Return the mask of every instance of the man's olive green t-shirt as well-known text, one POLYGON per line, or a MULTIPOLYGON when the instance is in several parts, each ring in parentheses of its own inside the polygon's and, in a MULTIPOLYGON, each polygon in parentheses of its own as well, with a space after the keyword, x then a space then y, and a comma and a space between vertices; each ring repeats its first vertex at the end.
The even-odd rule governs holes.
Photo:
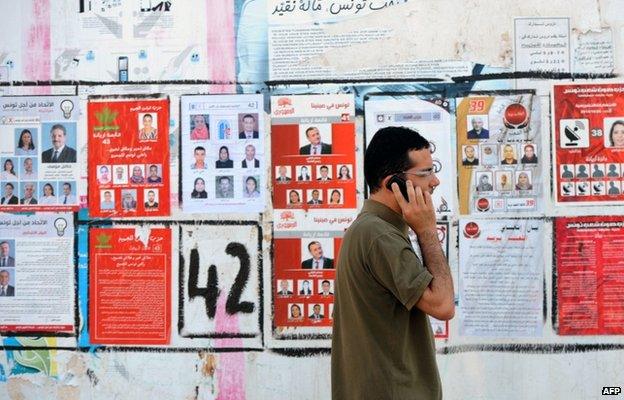
POLYGON ((386 206, 373 200, 366 200, 362 211, 346 233, 341 246, 337 269, 331 362, 332 390, 332 399, 442 399, 441 384, 435 358, 435 344, 428 316, 415 306, 433 277, 418 258, 412 248, 407 232, 408 228, 402 217, 386 206))

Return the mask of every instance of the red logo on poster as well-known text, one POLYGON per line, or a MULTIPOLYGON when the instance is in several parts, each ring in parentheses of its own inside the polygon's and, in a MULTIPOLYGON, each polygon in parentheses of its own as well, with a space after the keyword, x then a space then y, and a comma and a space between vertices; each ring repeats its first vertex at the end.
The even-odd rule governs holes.
POLYGON ((292 101, 291 99, 286 97, 282 97, 277 100, 277 103, 279 107, 283 107, 292 106, 292 101))
POLYGON ((471 222, 467 223, 464 229, 464 236, 467 238, 477 238, 480 234, 480 230, 478 225, 474 222, 471 222))
POLYGON ((506 107, 504 112, 503 119, 504 125, 509 128, 514 129, 518 129, 526 127, 528 123, 528 113, 526 109, 522 104, 518 103, 514 103, 506 107))
POLYGON ((296 219, 295 218, 294 213, 291 211, 282 211, 280 215, 281 220, 287 221, 296 219))
POLYGON ((490 207, 490 203, 488 199, 484 198, 479 198, 481 199, 478 199, 476 204, 477 208, 477 210, 482 212, 487 211, 488 211, 490 207))

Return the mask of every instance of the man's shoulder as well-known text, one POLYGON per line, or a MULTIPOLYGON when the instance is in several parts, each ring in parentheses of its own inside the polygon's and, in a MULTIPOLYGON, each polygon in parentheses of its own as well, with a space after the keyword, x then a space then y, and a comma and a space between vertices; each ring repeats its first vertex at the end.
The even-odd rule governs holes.
POLYGON ((396 227, 376 214, 368 212, 362 212, 347 231, 347 235, 369 241, 376 240, 389 235, 400 235, 401 233, 396 227))

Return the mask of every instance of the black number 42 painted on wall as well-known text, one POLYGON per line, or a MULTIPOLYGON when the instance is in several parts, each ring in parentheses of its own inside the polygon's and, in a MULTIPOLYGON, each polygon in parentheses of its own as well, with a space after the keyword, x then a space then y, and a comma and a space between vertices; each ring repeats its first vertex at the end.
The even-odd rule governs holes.
MULTIPOLYGON (((204 297, 206 314, 210 320, 216 316, 217 300, 221 292, 219 285, 217 271, 217 267, 213 264, 209 265, 207 283, 205 287, 198 287, 198 281, 200 266, 200 259, 198 249, 191 249, 189 264, 188 293, 189 299, 200 297, 204 297)), ((231 315, 238 313, 253 313, 255 306, 252 302, 245 301, 241 302, 240 299, 243 291, 248 281, 250 273, 250 257, 244 244, 233 242, 228 244, 225 250, 226 254, 239 259, 240 263, 240 268, 228 295, 226 303, 226 312, 231 315)))

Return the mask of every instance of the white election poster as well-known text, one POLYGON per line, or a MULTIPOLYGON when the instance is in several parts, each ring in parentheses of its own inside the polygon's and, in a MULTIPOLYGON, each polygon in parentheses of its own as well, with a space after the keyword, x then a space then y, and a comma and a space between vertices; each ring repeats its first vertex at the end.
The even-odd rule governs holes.
POLYGON ((534 337, 541 336, 543 323, 543 286, 545 258, 543 245, 544 221, 540 219, 518 219, 480 220, 462 219, 460 223, 459 248, 459 334, 465 336, 498 337, 534 337))
POLYGON ((399 99, 373 96, 365 102, 366 134, 367 145, 379 129, 390 126, 404 126, 416 130, 431 143, 431 149, 435 172, 441 183, 433 193, 433 200, 438 216, 451 215, 454 211, 455 185, 451 147, 451 123, 448 100, 438 97, 403 96, 399 99))

